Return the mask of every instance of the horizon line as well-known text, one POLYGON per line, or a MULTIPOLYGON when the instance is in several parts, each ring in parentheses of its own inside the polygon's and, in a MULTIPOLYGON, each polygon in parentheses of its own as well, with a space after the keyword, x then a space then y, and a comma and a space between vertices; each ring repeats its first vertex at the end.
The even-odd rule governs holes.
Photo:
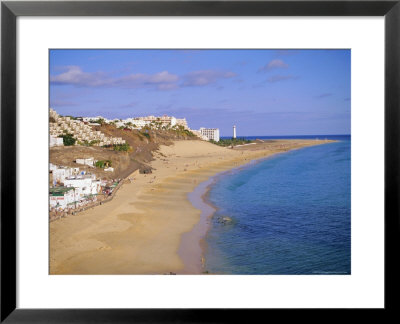
MULTIPOLYGON (((245 137, 256 137, 258 136, 263 137, 267 137, 286 136, 351 136, 351 134, 294 134, 284 135, 281 134, 277 135, 248 135, 236 136, 236 138, 245 137)), ((232 137, 234 136, 226 135, 222 135, 219 137, 232 137)))

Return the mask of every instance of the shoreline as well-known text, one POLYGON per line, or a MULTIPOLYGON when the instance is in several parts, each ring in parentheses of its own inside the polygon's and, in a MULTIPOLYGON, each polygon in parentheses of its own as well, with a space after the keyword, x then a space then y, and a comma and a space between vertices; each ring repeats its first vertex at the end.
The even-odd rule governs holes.
POLYGON ((191 192, 187 194, 188 199, 195 208, 201 210, 200 219, 190 232, 183 233, 178 253, 182 259, 184 264, 184 269, 182 270, 182 274, 196 272, 200 274, 205 272, 205 253, 207 248, 206 237, 212 225, 212 219, 215 213, 219 209, 209 201, 209 194, 212 187, 218 180, 218 178, 251 166, 264 160, 274 157, 279 154, 285 153, 287 152, 281 152, 272 155, 251 160, 246 164, 240 165, 227 170, 222 171, 211 176, 205 181, 201 183, 191 192))
POLYGON ((214 182, 214 176, 211 176, 210 178, 200 184, 191 192, 187 194, 188 199, 194 208, 201 210, 200 218, 191 231, 182 234, 178 253, 184 263, 184 267, 181 273, 203 273, 204 269, 204 250, 206 246, 205 238, 211 226, 211 220, 216 210, 213 206, 205 201, 204 196, 209 192, 210 188, 214 182))
POLYGON ((246 146, 236 149, 223 148, 207 142, 197 141, 177 141, 171 146, 162 146, 155 155, 151 165, 154 169, 152 174, 136 175, 135 180, 122 186, 111 202, 50 224, 50 274, 202 274, 201 259, 204 243, 204 229, 209 218, 201 214, 205 203, 201 194, 201 201, 197 198, 200 208, 193 205, 188 196, 197 196, 211 184, 215 176, 246 166, 253 161, 261 160, 293 149, 333 142, 334 141, 315 140, 287 140, 266 142, 246 146), (203 183, 203 188, 197 189, 203 183))
POLYGON ((306 148, 307 146, 299 148, 295 148, 288 151, 274 153, 274 154, 257 158, 249 161, 249 162, 212 175, 205 181, 196 186, 192 192, 188 193, 188 199, 194 207, 201 210, 200 218, 199 222, 195 225, 191 231, 182 234, 181 243, 178 252, 184 264, 184 268, 179 274, 191 273, 196 272, 199 274, 204 274, 206 270, 205 267, 205 255, 207 247, 206 237, 212 226, 212 219, 217 211, 219 209, 210 201, 209 197, 212 186, 222 177, 245 169, 269 159, 274 158, 279 155, 306 148))

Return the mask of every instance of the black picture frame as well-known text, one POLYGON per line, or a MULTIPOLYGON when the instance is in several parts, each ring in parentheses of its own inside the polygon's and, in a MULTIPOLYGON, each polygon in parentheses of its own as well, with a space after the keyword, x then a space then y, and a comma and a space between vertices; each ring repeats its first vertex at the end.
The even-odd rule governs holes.
MULTIPOLYGON (((400 0, 390 1, 273 1, 125 1, 121 2, 105 1, 78 2, 42 1, 5 1, 1 3, 1 314, 0 321, 7 323, 100 323, 187 322, 193 323, 204 322, 236 322, 243 316, 247 317, 247 322, 258 322, 257 318, 263 318, 267 311, 282 314, 280 310, 262 309, 212 309, 38 309, 22 309, 16 308, 16 189, 16 128, 16 19, 20 16, 384 16, 385 20, 385 217, 385 306, 383 310, 377 309, 373 312, 363 312, 371 319, 396 312, 398 307, 399 267, 395 264, 399 255, 400 209, 399 174, 400 158, 400 113, 400 0)), ((299 316, 309 316, 309 310, 295 310, 299 316)))

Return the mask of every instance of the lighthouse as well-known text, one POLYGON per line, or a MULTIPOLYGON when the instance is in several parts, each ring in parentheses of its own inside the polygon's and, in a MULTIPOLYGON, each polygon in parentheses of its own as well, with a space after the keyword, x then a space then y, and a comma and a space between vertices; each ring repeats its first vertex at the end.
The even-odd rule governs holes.
POLYGON ((233 128, 233 138, 236 139, 236 125, 234 125, 233 128))

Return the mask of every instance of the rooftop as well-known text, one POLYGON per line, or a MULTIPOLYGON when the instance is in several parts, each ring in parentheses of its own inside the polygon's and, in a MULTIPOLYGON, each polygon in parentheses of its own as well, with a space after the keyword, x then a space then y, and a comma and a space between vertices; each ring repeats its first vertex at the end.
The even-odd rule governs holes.
POLYGON ((53 187, 55 188, 50 188, 49 191, 52 196, 62 196, 67 192, 75 189, 72 187, 53 187))

